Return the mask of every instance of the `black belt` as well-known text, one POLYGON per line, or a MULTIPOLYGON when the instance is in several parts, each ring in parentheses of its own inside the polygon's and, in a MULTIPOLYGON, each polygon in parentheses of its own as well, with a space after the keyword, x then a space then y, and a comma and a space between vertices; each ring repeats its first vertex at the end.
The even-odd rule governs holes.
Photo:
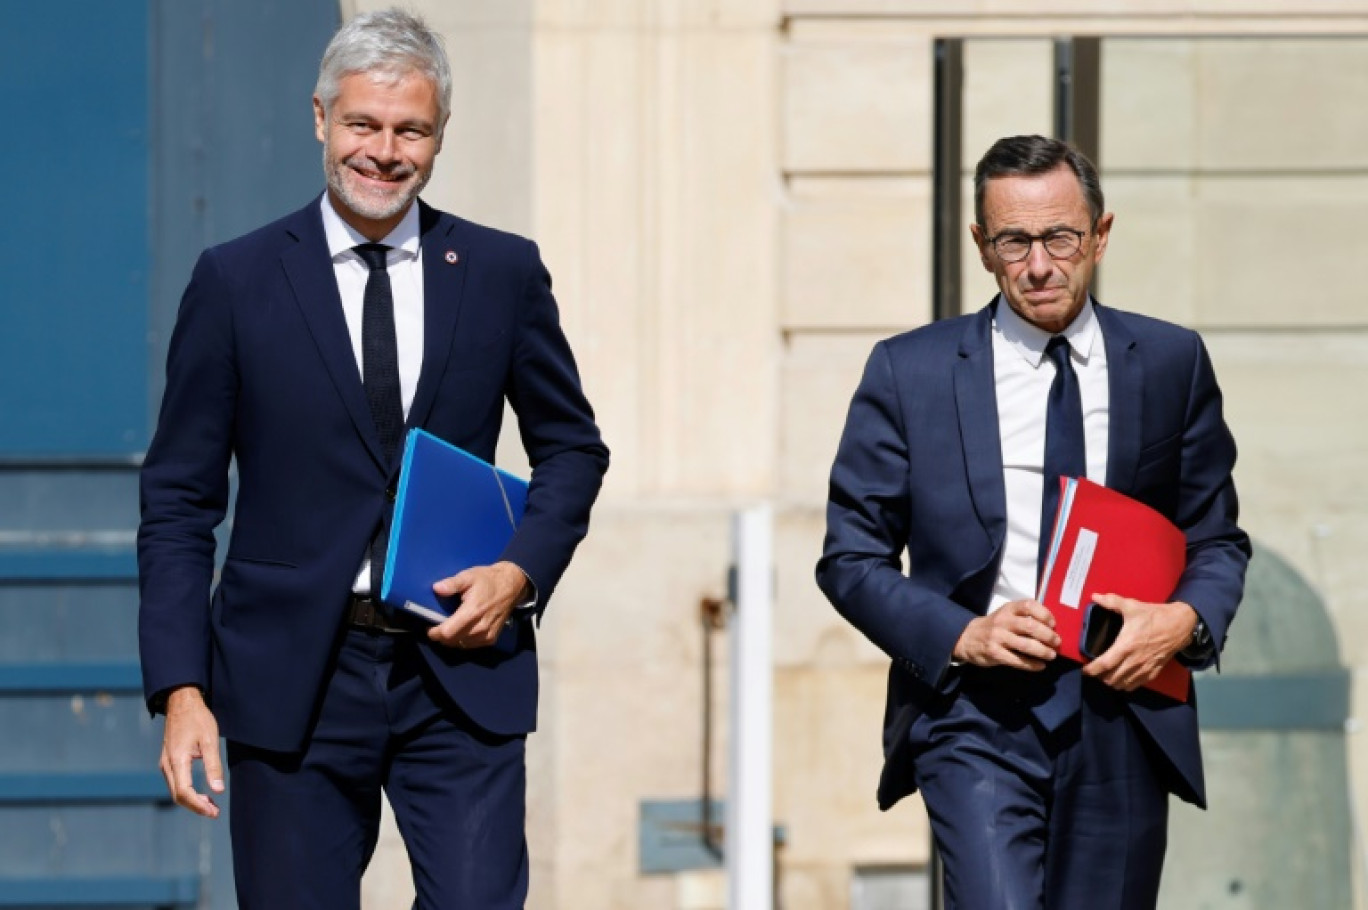
POLYGON ((347 616, 347 623, 353 627, 389 634, 411 634, 416 629, 401 618, 394 615, 380 601, 369 594, 354 594, 349 597, 347 616))

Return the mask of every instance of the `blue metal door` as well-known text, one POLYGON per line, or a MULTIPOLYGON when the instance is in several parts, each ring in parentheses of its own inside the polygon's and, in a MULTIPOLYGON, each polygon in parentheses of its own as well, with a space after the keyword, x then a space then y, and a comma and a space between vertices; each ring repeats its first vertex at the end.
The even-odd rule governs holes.
POLYGON ((336 0, 53 1, 8 6, 0 32, 0 73, 10 128, 0 155, 11 205, 0 226, 0 835, 0 907, 234 907, 225 820, 209 823, 169 805, 156 763, 162 728, 143 708, 137 664, 135 534, 137 519, 137 469, 154 423, 165 349, 181 291, 199 250, 297 208, 321 187, 309 100, 320 52, 340 19, 336 0))

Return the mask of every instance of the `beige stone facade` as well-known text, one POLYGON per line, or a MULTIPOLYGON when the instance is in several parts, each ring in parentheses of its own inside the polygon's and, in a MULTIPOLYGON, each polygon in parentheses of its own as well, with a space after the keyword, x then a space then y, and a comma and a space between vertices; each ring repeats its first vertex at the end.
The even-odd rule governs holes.
MULTIPOLYGON (((444 32, 457 74, 452 119, 428 199, 439 206, 539 241, 614 462, 594 524, 542 627, 543 704, 530 751, 529 831, 536 910, 710 910, 723 904, 719 873, 638 874, 639 803, 699 796, 702 720, 700 598, 724 593, 731 511, 761 499, 777 504, 774 809, 788 837, 779 853, 778 882, 784 910, 840 910, 851 905, 852 869, 925 863, 929 832, 916 799, 882 815, 873 806, 886 661, 828 607, 811 580, 823 533, 824 483, 851 392, 873 341, 930 320, 932 39, 965 35, 965 167, 999 134, 1050 131, 1053 35, 1104 35, 1102 177, 1117 222, 1100 284, 1103 300, 1201 329, 1214 358, 1242 456, 1237 471, 1246 529, 1289 561, 1324 597, 1348 667, 1368 665, 1368 590, 1356 576, 1368 547, 1368 321, 1362 264, 1368 260, 1368 10, 1361 0, 974 0, 424 0, 413 4, 444 32)), ((389 828, 366 883, 368 908, 407 907, 403 849, 389 828)), ((1360 734, 1349 737, 1357 814, 1368 819, 1368 754, 1360 734)), ((979 307, 994 291, 965 238, 965 308, 979 307)), ((724 767, 725 674, 718 677, 715 766, 724 767)), ((516 438, 508 439, 506 461, 518 464, 516 438)))

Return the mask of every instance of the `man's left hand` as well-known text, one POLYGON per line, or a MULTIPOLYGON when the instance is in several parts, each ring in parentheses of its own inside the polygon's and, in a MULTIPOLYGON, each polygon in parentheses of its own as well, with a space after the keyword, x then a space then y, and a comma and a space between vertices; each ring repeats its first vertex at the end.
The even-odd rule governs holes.
POLYGON ((1115 642, 1102 654, 1082 668, 1082 672, 1117 690, 1131 691, 1154 679, 1171 658, 1189 644, 1198 615, 1191 606, 1183 602, 1151 604, 1112 594, 1097 594, 1091 599, 1099 605, 1122 615, 1124 622, 1115 642))
POLYGON ((473 567, 433 584, 433 591, 441 597, 460 596, 460 605, 453 615, 429 631, 429 638, 443 645, 458 648, 478 648, 490 646, 496 641, 515 606, 526 599, 529 582, 522 570, 512 562, 502 561, 489 566, 473 567))

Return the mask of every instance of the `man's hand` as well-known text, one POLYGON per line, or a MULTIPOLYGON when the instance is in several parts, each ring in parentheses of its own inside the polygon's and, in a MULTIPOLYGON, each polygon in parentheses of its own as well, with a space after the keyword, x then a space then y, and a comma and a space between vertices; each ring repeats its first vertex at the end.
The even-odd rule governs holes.
POLYGON ((433 584, 433 592, 443 597, 459 595, 462 601, 454 614, 427 633, 433 641, 456 648, 477 648, 491 646, 497 639, 514 607, 527 598, 528 579, 520 568, 511 562, 503 561, 489 566, 473 567, 433 584))
POLYGON ((1055 656, 1060 640, 1054 629, 1055 619, 1048 609, 1035 600, 1022 600, 1007 603, 993 613, 971 620, 952 651, 953 660, 984 667, 1004 666, 1033 671, 1042 670, 1055 656))
POLYGON ((170 793, 176 804, 203 816, 216 819, 220 811, 210 796, 197 792, 193 787, 192 767, 195 760, 202 761, 209 788, 212 792, 220 794, 225 791, 217 723, 196 686, 184 686, 172 691, 167 700, 163 747, 159 763, 170 793))
POLYGON ((1124 622, 1116 640, 1105 652, 1083 667, 1082 672, 1117 690, 1131 691, 1154 679, 1171 658, 1188 645, 1198 617, 1194 609, 1184 602, 1150 604, 1112 594, 1094 594, 1091 600, 1122 615, 1124 622))

